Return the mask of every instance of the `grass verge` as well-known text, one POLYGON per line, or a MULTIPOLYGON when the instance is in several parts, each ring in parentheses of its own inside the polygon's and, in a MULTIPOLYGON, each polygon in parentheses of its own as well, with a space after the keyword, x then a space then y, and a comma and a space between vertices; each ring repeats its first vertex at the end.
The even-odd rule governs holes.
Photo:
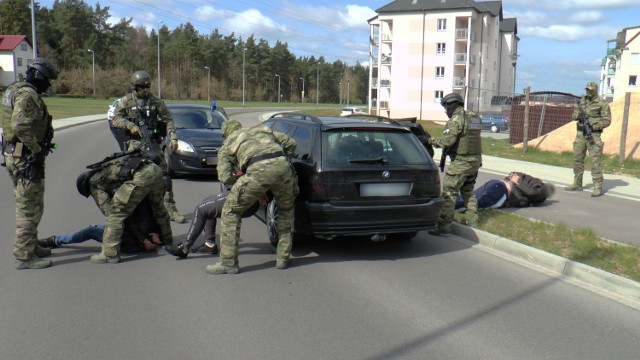
MULTIPOLYGON (((489 210, 480 212, 480 220, 479 229, 535 248, 615 274, 640 282, 640 248, 607 241, 599 237, 589 228, 572 229, 565 224, 551 224, 537 221, 515 214, 508 213, 498 210, 489 210)), ((456 214, 456 221, 463 222, 463 214, 456 214)))

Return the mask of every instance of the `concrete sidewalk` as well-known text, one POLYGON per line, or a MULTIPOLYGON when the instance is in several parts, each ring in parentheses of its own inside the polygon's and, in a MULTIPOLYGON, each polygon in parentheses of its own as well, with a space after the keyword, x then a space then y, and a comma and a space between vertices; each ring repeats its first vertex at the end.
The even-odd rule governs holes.
MULTIPOLYGON (((591 290, 595 290, 615 300, 640 310, 640 283, 579 263, 569 260, 481 230, 454 223, 453 233, 474 245, 481 246, 487 250, 551 272, 564 279, 591 290)), ((506 175, 514 169, 523 169, 532 174, 554 184, 560 188, 571 184, 573 180, 573 174, 571 169, 567 168, 495 157, 483 155, 483 164, 482 171, 499 175, 506 175)), ((613 196, 636 201, 640 201, 640 179, 619 175, 605 174, 605 184, 606 196, 613 196), (607 189, 607 182, 611 180, 620 180, 615 183, 626 185, 607 189)), ((106 121, 106 114, 98 114, 58 120, 54 120, 54 129, 62 129, 78 125, 99 121, 106 121)), ((589 172, 584 172, 585 187, 591 187, 591 176, 589 172)), ((435 149, 434 159, 440 159, 440 149, 435 149)))

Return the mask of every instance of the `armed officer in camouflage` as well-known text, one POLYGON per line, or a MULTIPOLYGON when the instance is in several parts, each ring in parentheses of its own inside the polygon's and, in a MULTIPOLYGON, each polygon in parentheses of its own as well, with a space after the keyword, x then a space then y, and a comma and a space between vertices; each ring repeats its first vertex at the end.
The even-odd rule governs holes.
POLYGON ((40 94, 45 93, 50 86, 50 81, 58 78, 58 71, 50 61, 38 56, 27 65, 26 80, 12 84, 5 92, 3 99, 3 107, 0 121, 3 129, 2 149, 8 171, 14 186, 14 193, 16 201, 16 238, 13 251, 16 261, 15 265, 17 269, 39 269, 51 266, 51 261, 39 258, 50 254, 50 250, 37 246, 38 226, 43 214, 45 181, 45 158, 53 147, 52 142, 53 134, 52 119, 40 94))
MULTIPOLYGON (((173 241, 169 215, 163 205, 165 191, 162 179, 162 170, 147 154, 138 149, 123 153, 117 153, 96 164, 89 165, 90 170, 82 174, 77 181, 77 186, 80 193, 85 196, 91 195, 102 212, 106 216, 103 236, 101 253, 90 258, 92 263, 118 263, 120 259, 120 247, 123 234, 125 219, 130 216, 142 201, 146 198, 151 206, 151 210, 159 228, 159 235, 161 243, 166 246, 170 246, 173 241)), ((158 163, 160 158, 155 158, 158 163)))
POLYGON ((443 235, 449 233, 454 216, 454 211, 457 194, 461 195, 463 204, 466 209, 465 214, 468 225, 477 226, 478 218, 477 200, 473 192, 479 168, 482 164, 481 149, 481 134, 482 126, 480 117, 473 112, 464 110, 464 100, 458 93, 450 93, 442 98, 441 103, 450 119, 447 123, 441 137, 428 139, 429 144, 443 148, 443 152, 448 153, 452 160, 444 175, 442 195, 445 201, 441 213, 437 228, 429 231, 430 235, 443 235))
POLYGON ((170 143, 168 151, 174 151, 178 149, 178 141, 173 120, 163 101, 157 98, 150 92, 151 78, 146 71, 135 71, 132 77, 132 85, 133 91, 120 99, 117 103, 111 127, 125 129, 133 139, 145 139, 145 131, 150 139, 147 150, 160 154, 165 190, 164 204, 172 220, 181 223, 185 222, 185 218, 178 212, 175 202, 172 189, 172 181, 168 173, 167 164, 163 155, 162 147, 164 136, 170 136, 170 143))
POLYGON ((240 123, 232 119, 224 123, 222 127, 224 142, 219 152, 217 170, 219 180, 226 185, 233 185, 222 210, 220 244, 220 258, 218 263, 206 266, 206 272, 214 274, 235 274, 239 272, 238 249, 241 221, 243 213, 269 191, 274 195, 277 206, 277 227, 279 236, 276 259, 276 268, 284 269, 288 267, 292 244, 292 234, 294 202, 299 192, 296 175, 287 158, 295 155, 296 142, 283 133, 276 132, 265 126, 260 125, 242 130, 240 123))
POLYGON ((579 101, 572 114, 572 119, 577 122, 577 131, 573 147, 573 154, 574 158, 573 165, 574 179, 573 184, 564 189, 568 191, 582 191, 585 155, 587 150, 591 159, 591 170, 593 185, 592 197, 598 197, 603 195, 603 176, 601 160, 604 144, 601 139, 602 131, 610 125, 611 121, 611 113, 608 103, 598 96, 598 87, 597 83, 592 81, 588 83, 585 89, 586 93, 579 101), (579 121, 580 117, 587 120, 586 125, 579 121), (586 126, 590 127, 591 131, 585 131, 586 126))

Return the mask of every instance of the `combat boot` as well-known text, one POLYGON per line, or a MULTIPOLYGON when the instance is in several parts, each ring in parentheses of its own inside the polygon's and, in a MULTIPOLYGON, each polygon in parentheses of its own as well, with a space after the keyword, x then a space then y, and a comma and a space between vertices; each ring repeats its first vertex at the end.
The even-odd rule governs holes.
POLYGON ((478 213, 470 212, 472 211, 467 211, 466 213, 465 211, 465 216, 466 224, 471 227, 476 228, 478 227, 479 223, 479 217, 478 213))
POLYGON ((237 266, 226 266, 220 262, 210 265, 206 266, 206 272, 212 274, 235 274, 239 273, 239 267, 237 266))
POLYGON ((289 261, 287 260, 282 259, 278 259, 276 262, 276 269, 283 270, 288 268, 289 266, 289 261))
POLYGON ((51 255, 51 249, 40 247, 42 246, 36 245, 35 249, 34 250, 34 255, 36 255, 38 257, 45 257, 51 255))
POLYGON ((591 192, 591 197, 599 197, 603 195, 602 184, 596 183, 594 183, 594 188, 592 194, 591 192))
POLYGON ((447 235, 450 231, 450 228, 448 227, 441 227, 439 226, 436 228, 428 231, 429 234, 433 236, 443 236, 447 235))
POLYGON ((101 252, 100 254, 95 255, 91 256, 90 261, 93 263, 100 264, 105 263, 114 264, 119 263, 121 259, 119 255, 113 256, 108 256, 101 252))
POLYGON ((170 212, 170 219, 175 222, 180 223, 185 223, 186 221, 185 217, 180 214, 177 210, 170 212))
POLYGON ((43 248, 57 248, 58 246, 55 242, 55 236, 51 236, 45 239, 38 239, 37 242, 38 245, 43 248))
POLYGON ((565 187, 565 190, 568 191, 581 191, 583 190, 582 183, 582 176, 578 177, 574 177, 574 181, 572 185, 565 187))
POLYGON ((16 269, 20 270, 21 269, 41 269, 49 267, 53 264, 50 260, 41 259, 36 256, 33 256, 27 260, 22 261, 16 259, 15 264, 16 269))

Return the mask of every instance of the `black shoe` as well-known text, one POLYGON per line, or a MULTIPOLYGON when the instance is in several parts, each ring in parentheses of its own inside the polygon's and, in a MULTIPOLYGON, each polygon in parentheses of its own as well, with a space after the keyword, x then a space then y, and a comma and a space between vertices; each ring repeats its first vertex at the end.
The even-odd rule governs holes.
POLYGON ((38 245, 43 248, 57 248, 58 246, 55 242, 55 236, 51 236, 45 239, 38 239, 37 242, 38 245))
POLYGON ((184 243, 180 243, 167 249, 167 250, 170 254, 178 257, 183 259, 187 257, 189 252, 189 250, 184 248, 184 243))
POLYGON ((218 254, 218 248, 216 244, 211 244, 207 242, 206 242, 194 250, 198 253, 202 253, 214 255, 218 254))

